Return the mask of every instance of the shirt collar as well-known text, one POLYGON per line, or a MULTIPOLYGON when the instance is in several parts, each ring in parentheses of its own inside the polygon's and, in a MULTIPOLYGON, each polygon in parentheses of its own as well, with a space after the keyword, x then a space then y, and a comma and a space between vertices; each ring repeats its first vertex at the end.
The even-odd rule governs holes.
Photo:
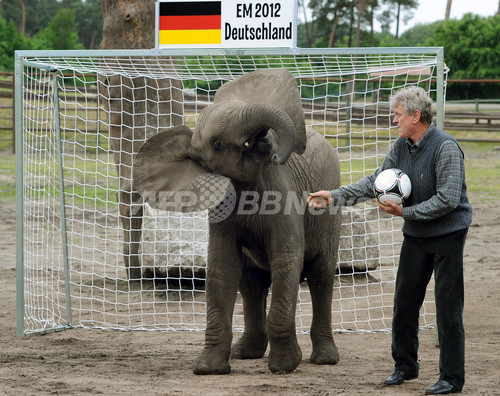
POLYGON ((408 149, 410 153, 413 153, 420 149, 421 147, 425 145, 426 141, 429 139, 432 134, 430 131, 434 129, 434 125, 435 124, 431 123, 428 128, 425 134, 424 135, 418 142, 414 143, 412 139, 407 137, 405 142, 408 149))

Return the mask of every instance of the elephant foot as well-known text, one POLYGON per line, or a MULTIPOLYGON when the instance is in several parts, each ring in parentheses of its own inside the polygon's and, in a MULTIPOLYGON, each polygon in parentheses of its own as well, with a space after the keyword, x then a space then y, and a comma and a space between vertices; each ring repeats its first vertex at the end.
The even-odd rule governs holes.
POLYGON ((269 357, 268 366, 271 372, 276 373, 287 373, 292 371, 299 366, 302 359, 302 353, 296 340, 288 342, 280 341, 279 345, 274 345, 274 347, 272 342, 269 357))
POLYGON ((262 337, 254 337, 246 336, 244 333, 241 338, 232 346, 231 353, 231 357, 238 359, 258 359, 263 357, 267 348, 268 341, 266 334, 262 337))
POLYGON ((141 264, 138 256, 124 256, 126 257, 126 261, 125 263, 127 268, 127 272, 129 281, 133 281, 140 280, 142 277, 142 271, 141 264))
POLYGON ((332 341, 319 346, 313 347, 313 351, 310 358, 311 362, 318 365, 333 365, 338 363, 340 359, 340 356, 337 348, 334 342, 332 341))
POLYGON ((129 267, 128 270, 128 277, 129 281, 136 281, 141 279, 142 278, 141 267, 129 267))
POLYGON ((215 354, 212 352, 207 352, 206 350, 201 353, 199 357, 194 360, 193 365, 193 370, 194 374, 201 375, 214 375, 227 374, 231 372, 231 367, 227 359, 222 358, 218 356, 211 356, 215 354))

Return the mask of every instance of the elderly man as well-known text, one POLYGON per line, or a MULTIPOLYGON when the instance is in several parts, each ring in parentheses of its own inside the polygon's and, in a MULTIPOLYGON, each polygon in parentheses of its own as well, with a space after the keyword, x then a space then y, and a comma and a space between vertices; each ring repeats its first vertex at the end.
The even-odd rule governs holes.
POLYGON ((398 127, 399 136, 394 143, 381 166, 371 175, 363 178, 356 183, 331 191, 320 191, 310 194, 308 204, 316 209, 329 205, 353 205, 366 199, 375 198, 373 183, 377 175, 385 169, 399 168, 409 176, 413 185, 412 193, 402 206, 389 202, 385 205, 377 200, 378 206, 386 212, 404 219, 403 232, 404 236, 396 281, 392 330, 392 355, 395 362, 395 372, 383 381, 386 386, 393 386, 418 377, 419 367, 417 359, 418 345, 419 311, 424 299, 427 286, 433 272, 435 277, 435 294, 440 355, 439 365, 440 377, 436 384, 426 390, 425 394, 444 394, 461 392, 465 378, 465 336, 463 322, 464 288, 463 283, 463 251, 467 233, 472 217, 472 208, 467 198, 463 154, 456 140, 450 135, 436 128, 432 121, 432 101, 422 88, 412 87, 398 91, 392 98, 391 105, 395 115, 393 121, 398 127))

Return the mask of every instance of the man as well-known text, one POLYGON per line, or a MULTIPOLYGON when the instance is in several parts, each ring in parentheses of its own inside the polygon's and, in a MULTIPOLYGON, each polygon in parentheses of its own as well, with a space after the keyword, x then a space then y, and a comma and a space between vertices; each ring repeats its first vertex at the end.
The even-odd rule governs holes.
POLYGON ((309 194, 308 203, 314 208, 322 208, 330 204, 348 206, 376 196, 372 187, 376 176, 382 171, 389 168, 399 168, 409 176, 413 186, 411 196, 400 206, 390 202, 385 205, 377 201, 378 206, 386 212, 404 219, 403 232, 404 236, 396 281, 392 330, 392 355, 395 362, 395 371, 383 383, 388 386, 393 386, 418 377, 419 367, 417 360, 419 311, 424 299, 427 285, 434 270, 438 334, 440 349, 440 376, 438 382, 426 390, 425 394, 444 394, 461 392, 464 384, 465 370, 465 337, 463 325, 464 288, 463 283, 463 251, 467 233, 472 217, 472 208, 467 198, 463 154, 456 140, 448 134, 436 128, 432 121, 432 102, 423 88, 411 87, 397 92, 390 102, 395 114, 393 122, 398 126, 399 135, 387 155, 381 167, 372 174, 351 185, 331 191, 320 191, 309 194))

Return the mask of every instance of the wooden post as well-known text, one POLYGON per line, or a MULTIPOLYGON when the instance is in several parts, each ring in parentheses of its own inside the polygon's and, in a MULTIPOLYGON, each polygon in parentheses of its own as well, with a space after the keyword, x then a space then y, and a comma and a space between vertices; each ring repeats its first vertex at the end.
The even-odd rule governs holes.
POLYGON ((15 118, 15 77, 13 72, 12 75, 12 152, 14 155, 16 151, 15 147, 16 147, 15 118))

